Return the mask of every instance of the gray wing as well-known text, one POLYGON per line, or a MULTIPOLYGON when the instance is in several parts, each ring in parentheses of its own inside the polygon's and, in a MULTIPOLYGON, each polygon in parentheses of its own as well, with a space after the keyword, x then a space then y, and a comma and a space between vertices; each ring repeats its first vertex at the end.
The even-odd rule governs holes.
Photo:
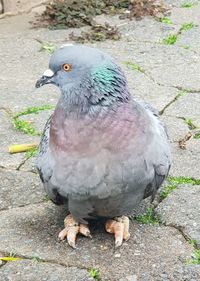
MULTIPOLYGON (((157 153, 157 155, 161 155, 160 156, 153 164, 154 170, 154 177, 153 182, 148 185, 145 190, 144 194, 144 198, 151 196, 152 196, 152 202, 154 199, 157 191, 162 184, 166 177, 168 176, 171 165, 171 155, 169 147, 169 139, 166 125, 165 124, 160 118, 158 111, 151 106, 151 105, 146 102, 140 102, 140 103, 153 117, 155 121, 156 127, 160 130, 161 134, 161 140, 165 144, 161 147, 163 151, 163 153, 157 153)), ((155 151, 159 152, 158 149, 155 151)), ((156 160, 156 155, 154 156, 156 160)), ((151 154, 150 157, 152 156, 151 154)))
POLYGON ((152 114, 156 117, 157 117, 158 120, 161 126, 164 128, 167 138, 169 138, 167 128, 165 124, 160 118, 159 112, 153 107, 148 103, 143 101, 140 101, 140 102, 144 107, 145 109, 151 112, 152 112, 152 114))
POLYGON ((45 125, 44 129, 39 146, 38 153, 36 161, 36 165, 41 181, 43 182, 44 188, 48 196, 54 203, 58 205, 62 204, 67 200, 61 196, 58 192, 58 188, 52 184, 50 180, 52 176, 53 172, 52 168, 53 166, 53 160, 51 156, 51 153, 49 149, 49 134, 52 115, 51 115, 47 121, 45 125))
POLYGON ((37 157, 36 166, 38 170, 40 178, 43 183, 47 181, 48 181, 51 176, 52 172, 51 169, 50 169, 44 173, 43 174, 43 170, 41 166, 41 162, 40 162, 47 153, 48 149, 49 139, 49 133, 51 120, 52 116, 50 116, 45 125, 42 135, 39 145, 38 149, 38 153, 37 157))

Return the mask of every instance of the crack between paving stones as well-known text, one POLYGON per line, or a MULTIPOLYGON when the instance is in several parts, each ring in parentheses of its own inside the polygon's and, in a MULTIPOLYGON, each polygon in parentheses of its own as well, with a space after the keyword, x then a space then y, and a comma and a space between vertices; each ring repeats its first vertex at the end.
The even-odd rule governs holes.
POLYGON ((43 204, 47 204, 47 202, 41 201, 38 202, 25 204, 20 205, 7 208, 4 208, 0 209, 0 212, 5 211, 14 210, 12 209, 22 208, 33 205, 43 204))
POLYGON ((163 115, 166 109, 171 106, 174 102, 178 100, 178 98, 176 95, 172 100, 165 105, 162 110, 159 111, 159 115, 163 115))
MULTIPOLYGON (((164 106, 162 110, 159 111, 159 114, 162 115, 163 115, 163 114, 168 107, 169 107, 181 97, 178 97, 177 94, 173 99, 164 106)), ((189 93, 200 93, 200 90, 195 90, 187 89, 177 86, 168 86, 171 87, 178 89, 179 91, 183 91, 189 93)), ((162 84, 161 86, 163 86, 162 84)))
MULTIPOLYGON (((23 167, 25 164, 31 157, 24 159, 16 168, 17 171, 20 171, 21 167, 23 167)), ((33 171, 32 170, 32 172, 33 172, 33 171)))
MULTIPOLYGON (((134 43, 134 41, 140 43, 146 43, 154 45, 155 44, 156 45, 160 45, 160 43, 155 41, 147 40, 139 40, 133 37, 131 41, 127 41, 129 42, 133 43, 132 42, 134 43)), ((124 35, 124 39, 129 39, 129 36, 124 35)))
MULTIPOLYGON (((16 168, 13 168, 0 165, 0 169, 5 169, 9 171, 16 171, 30 173, 34 174, 38 174, 36 170, 22 170, 18 169, 19 167, 20 165, 20 167, 24 165, 26 163, 22 164, 24 163, 20 163, 16 168)), ((29 157, 27 160, 26 158, 26 161, 30 159, 29 157)))
MULTIPOLYGON (((20 170, 16 169, 19 167, 15 168, 13 168, 0 165, 0 169, 4 169, 10 171, 15 171, 24 172, 28 173, 29 171, 29 173, 38 174, 37 171, 31 170, 20 170)), ((21 165, 20 163, 19 166, 21 165)))
POLYGON ((180 91, 182 91, 190 93, 200 93, 200 89, 195 89, 183 88, 185 87, 175 85, 163 84, 159 82, 152 76, 148 73, 148 70, 146 73, 146 71, 142 74, 146 75, 144 76, 153 82, 153 83, 159 86, 163 87, 174 88, 180 91))
MULTIPOLYGON (((68 263, 66 264, 61 262, 55 261, 57 260, 45 259, 40 259, 38 256, 39 260, 38 263, 47 263, 57 265, 59 265, 66 268, 70 268, 73 267, 77 269, 87 270, 87 271, 91 268, 89 267, 83 266, 79 266, 72 264, 74 263, 70 264, 68 263)), ((22 255, 15 253, 15 257, 17 258, 21 258, 21 260, 28 260, 33 262, 36 257, 34 256, 30 256, 22 255)), ((0 250, 0 252, 1 252, 3 256, 8 257, 6 256, 10 256, 10 253, 3 251, 0 250)), ((8 261, 7 262, 6 261, 4 265, 3 263, 1 267, 0 265, 0 268, 10 262, 8 261)), ((37 262, 36 260, 35 262, 37 262)))
MULTIPOLYGON (((164 106, 162 110, 159 111, 159 114, 162 115, 163 115, 163 114, 168 107, 169 107, 180 98, 181 98, 181 96, 177 96, 177 94, 173 99, 164 106)), ((183 91, 189 93, 198 93, 200 92, 199 90, 197 91, 192 90, 194 91, 192 91, 188 89, 185 89, 181 87, 177 86, 169 86, 177 89, 180 91, 183 91)))
POLYGON ((1 270, 6 264, 6 262, 3 262, 0 266, 0 272, 1 270))
POLYGON ((179 231, 179 232, 186 242, 187 242, 187 244, 190 239, 190 237, 185 234, 181 226, 177 225, 172 223, 166 224, 166 221, 164 224, 165 226, 174 228, 179 231))

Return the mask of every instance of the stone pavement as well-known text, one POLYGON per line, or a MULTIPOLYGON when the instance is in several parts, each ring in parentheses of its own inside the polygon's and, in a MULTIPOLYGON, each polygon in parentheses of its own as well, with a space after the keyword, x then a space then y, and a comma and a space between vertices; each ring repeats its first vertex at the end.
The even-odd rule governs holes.
MULTIPOLYGON (((92 226, 93 239, 79 238, 77 244, 78 248, 74 252, 65 242, 59 243, 56 236, 62 228, 65 210, 48 202, 39 179, 34 170, 34 158, 26 159, 24 153, 11 155, 7 151, 8 145, 16 143, 39 142, 39 136, 31 136, 18 131, 13 128, 11 115, 30 107, 45 105, 55 105, 58 97, 58 91, 50 85, 37 90, 33 89, 35 82, 47 67, 50 54, 39 52, 40 45, 35 38, 59 46, 66 42, 70 30, 51 31, 44 29, 30 29, 30 15, 3 18, 0 22, 0 133, 0 256, 12 256, 21 257, 21 260, 4 262, 0 261, 0 280, 18 281, 92 280, 89 274, 91 268, 98 270, 100 280, 165 281, 196 281, 200 280, 200 265, 190 263, 195 254, 196 247, 200 248, 200 188, 199 183, 200 139, 191 137, 186 143, 186 150, 179 149, 178 142, 189 133, 196 134, 200 125, 200 1, 195 1, 195 5, 189 8, 180 8, 182 1, 165 1, 165 3, 172 5, 170 19, 172 23, 167 25, 152 18, 147 17, 140 21, 120 21, 115 17, 109 20, 121 26, 122 39, 116 42, 110 41, 92 44, 111 54, 118 62, 126 73, 131 91, 134 96, 151 103, 161 114, 168 127, 173 157, 173 164, 170 173, 171 181, 164 186, 175 185, 175 189, 165 199, 160 198, 156 211, 162 221, 160 225, 140 224, 136 221, 131 221, 131 239, 115 252, 113 246, 113 238, 106 234, 100 221, 92 226), (183 31, 178 35, 177 42, 172 45, 160 44, 169 34, 177 33, 183 23, 194 23, 193 28, 183 31), (126 66, 125 60, 139 67, 145 71, 136 71, 126 66), (196 242, 195 248, 189 241, 196 242)), ((26 115, 23 119, 32 121, 36 129, 41 132, 45 122, 52 110, 45 110, 38 114, 26 115)))

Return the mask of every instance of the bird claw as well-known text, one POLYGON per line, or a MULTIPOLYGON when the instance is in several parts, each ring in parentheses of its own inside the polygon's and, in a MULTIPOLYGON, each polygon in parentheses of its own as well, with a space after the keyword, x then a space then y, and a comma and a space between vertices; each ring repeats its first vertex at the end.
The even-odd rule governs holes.
POLYGON ((69 245, 70 246, 74 249, 76 248, 76 239, 78 232, 86 237, 88 237, 92 238, 90 231, 87 225, 77 223, 73 218, 71 214, 67 216, 64 221, 65 228, 59 233, 58 237, 60 241, 62 241, 66 238, 69 245))
POLYGON ((105 225, 105 228, 108 233, 114 234, 115 238, 115 248, 117 248, 121 246, 124 239, 126 241, 130 238, 129 227, 129 221, 128 217, 124 216, 108 220, 105 225))
POLYGON ((67 228, 65 228, 61 231, 60 232, 58 236, 58 238, 61 242, 62 241, 67 237, 67 228))

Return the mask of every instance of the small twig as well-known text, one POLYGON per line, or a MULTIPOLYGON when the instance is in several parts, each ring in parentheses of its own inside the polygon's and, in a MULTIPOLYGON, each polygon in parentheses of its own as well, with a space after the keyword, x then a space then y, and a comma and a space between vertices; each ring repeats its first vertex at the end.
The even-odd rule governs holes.
POLYGON ((179 148, 184 149, 185 151, 186 147, 186 143, 192 136, 193 135, 192 132, 188 132, 183 138, 179 139, 178 144, 179 148))

